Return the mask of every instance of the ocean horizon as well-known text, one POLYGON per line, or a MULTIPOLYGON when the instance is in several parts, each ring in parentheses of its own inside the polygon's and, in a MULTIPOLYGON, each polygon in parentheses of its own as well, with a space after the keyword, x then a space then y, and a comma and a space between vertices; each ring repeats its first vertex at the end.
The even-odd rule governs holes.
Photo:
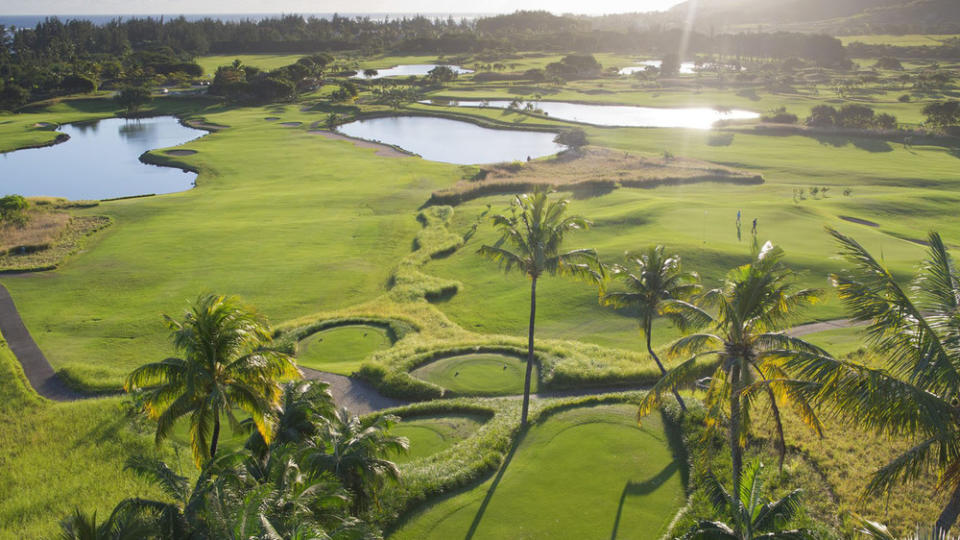
POLYGON ((88 20, 100 26, 118 18, 124 19, 141 18, 162 18, 169 19, 183 17, 189 21, 196 21, 208 18, 230 22, 250 20, 255 22, 269 18, 274 18, 291 15, 297 15, 307 18, 319 18, 330 19, 335 15, 348 18, 365 17, 374 20, 379 20, 409 18, 420 16, 432 19, 445 19, 451 16, 454 20, 467 19, 473 19, 485 16, 496 15, 495 13, 363 13, 220 13, 198 14, 165 13, 147 14, 54 14, 32 15, 6 15, 0 14, 0 25, 19 28, 31 28, 48 18, 57 18, 62 21, 73 20, 88 20))

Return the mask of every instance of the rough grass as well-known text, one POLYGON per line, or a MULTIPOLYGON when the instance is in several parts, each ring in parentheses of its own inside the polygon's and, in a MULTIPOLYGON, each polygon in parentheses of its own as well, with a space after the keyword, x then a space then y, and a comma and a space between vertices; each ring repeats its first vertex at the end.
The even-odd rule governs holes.
MULTIPOLYGON (((129 496, 160 497, 161 493, 122 469, 125 459, 131 454, 160 455, 149 434, 134 431, 125 415, 119 398, 102 398, 73 403, 52 403, 39 397, 28 387, 21 368, 5 344, 0 341, 0 493, 0 539, 51 538, 58 530, 57 521, 79 507, 87 511, 96 510, 100 516, 108 515, 118 501, 129 496)), ((166 460, 174 457, 165 453, 166 460)))
MULTIPOLYGON (((521 394, 523 390, 526 363, 515 356, 491 354, 468 354, 435 360, 418 368, 411 372, 411 376, 433 383, 446 389, 454 395, 498 395, 521 394)), ((537 370, 535 370, 531 382, 531 391, 537 391, 537 370)))
POLYGON ((88 242, 91 235, 111 225, 110 218, 99 216, 83 216, 73 217, 63 212, 31 212, 30 218, 23 228, 9 223, 0 228, 0 272, 46 270, 56 268, 69 256, 81 249, 88 242))
POLYGON ((575 408, 558 412, 539 422, 520 438, 495 476, 481 484, 428 505, 411 516, 390 538, 560 538, 658 538, 665 534, 677 511, 684 504, 684 490, 680 470, 684 466, 672 453, 664 427, 657 419, 637 427, 634 407, 626 404, 575 408))
POLYGON ((572 192, 580 197, 598 196, 622 187, 630 187, 651 189, 658 186, 707 182, 724 182, 744 184, 758 184, 764 182, 760 175, 717 165, 680 158, 649 158, 597 147, 588 147, 579 151, 568 151, 555 157, 524 163, 505 163, 479 169, 473 176, 461 180, 451 188, 434 192, 429 202, 436 204, 455 204, 487 195, 530 192, 538 186, 546 186, 572 192))

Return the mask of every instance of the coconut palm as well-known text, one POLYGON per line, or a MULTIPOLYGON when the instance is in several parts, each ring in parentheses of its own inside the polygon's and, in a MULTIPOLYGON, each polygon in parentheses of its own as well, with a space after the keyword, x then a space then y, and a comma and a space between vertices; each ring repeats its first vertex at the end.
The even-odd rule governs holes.
MULTIPOLYGON (((635 312, 644 336, 648 353, 655 362, 662 374, 666 374, 666 370, 651 345, 653 320, 661 316, 668 317, 679 329, 684 329, 699 318, 699 312, 688 303, 691 297, 700 292, 699 276, 692 272, 682 272, 680 255, 666 255, 664 246, 659 245, 649 247, 637 253, 627 253, 626 258, 627 266, 613 265, 610 269, 610 274, 621 279, 628 291, 607 293, 602 296, 602 302, 617 308, 630 308, 635 312)), ((684 402, 675 388, 673 392, 682 410, 686 410, 684 402)))
POLYGON ((531 293, 528 335, 528 349, 521 417, 521 426, 526 425, 528 415, 530 390, 534 358, 534 338, 536 307, 536 289, 539 278, 544 275, 568 275, 588 279, 602 285, 604 274, 596 252, 590 248, 561 252, 565 233, 589 227, 590 221, 578 216, 565 216, 569 201, 561 199, 549 200, 547 188, 539 188, 534 193, 519 195, 512 202, 510 215, 494 215, 491 220, 502 236, 494 245, 484 245, 478 250, 479 254, 500 263, 504 271, 518 270, 531 279, 531 293))
POLYGON ((333 474, 353 496, 352 514, 358 516, 368 509, 371 502, 376 502, 386 481, 398 481, 400 477, 399 467, 387 457, 409 450, 408 439, 389 435, 389 429, 400 419, 390 415, 382 415, 366 421, 350 414, 348 410, 341 408, 331 418, 326 420, 317 436, 306 442, 307 448, 304 454, 304 464, 317 473, 328 472, 333 474))
POLYGON ((682 537, 685 540, 751 540, 758 539, 773 540, 802 539, 812 537, 804 530, 782 530, 802 509, 801 500, 802 490, 795 490, 775 501, 771 501, 763 495, 763 482, 761 476, 762 464, 758 461, 753 461, 745 470, 739 491, 728 492, 720 481, 710 473, 706 480, 706 490, 716 511, 730 515, 730 523, 701 520, 682 537))
POLYGON ((917 443, 877 471, 866 488, 866 495, 880 495, 935 468, 939 471, 939 488, 949 496, 935 524, 937 537, 945 535, 955 523, 960 512, 960 370, 960 276, 940 236, 930 232, 928 253, 909 287, 902 287, 887 268, 854 239, 829 228, 850 268, 831 277, 853 320, 867 323, 866 341, 886 364, 884 369, 872 369, 854 362, 810 354, 792 359, 791 366, 802 375, 820 383, 812 395, 830 405, 830 412, 853 419, 883 435, 913 437, 917 443))
POLYGON ((251 308, 243 305, 237 298, 208 294, 198 299, 181 321, 165 316, 175 347, 183 356, 141 366, 127 377, 125 388, 128 392, 145 387, 143 401, 147 414, 157 421, 156 440, 158 444, 167 437, 179 419, 189 414, 191 445, 195 462, 198 466, 216 455, 222 416, 226 416, 233 427, 239 427, 233 411, 239 409, 250 415, 261 436, 268 444, 273 434, 273 413, 279 404, 283 391, 278 381, 284 377, 299 377, 300 373, 289 356, 271 348, 271 332, 265 320, 251 308))
POLYGON ((138 516, 119 507, 105 521, 98 523, 96 511, 88 515, 77 509, 69 516, 60 522, 61 529, 60 540, 139 540, 149 537, 152 531, 151 527, 138 516))
MULTIPOLYGON (((715 316, 700 309, 698 322, 709 327, 713 332, 695 333, 678 339, 669 347, 672 355, 694 353, 691 357, 665 374, 642 401, 638 414, 643 417, 660 404, 664 392, 692 382, 698 374, 698 368, 705 358, 715 357, 719 360, 712 375, 705 400, 708 411, 708 432, 725 419, 728 425, 728 443, 731 451, 733 491, 739 494, 743 449, 751 429, 753 405, 761 395, 768 399, 774 421, 781 466, 785 452, 785 442, 779 407, 791 406, 808 426, 822 435, 822 427, 808 400, 797 390, 804 383, 791 379, 783 366, 793 355, 805 352, 827 355, 821 349, 798 338, 788 336, 781 332, 802 307, 818 301, 820 292, 813 289, 793 290, 792 273, 782 262, 783 251, 767 242, 753 261, 729 272, 721 287, 706 292, 700 297, 703 306, 715 309, 715 316)), ((692 306, 683 306, 688 312, 692 306)))
MULTIPOLYGON (((274 415, 274 433, 271 444, 276 445, 299 443, 316 434, 318 417, 329 418, 336 409, 328 384, 323 382, 301 380, 283 384, 283 395, 279 406, 274 415)), ((262 457, 268 452, 269 447, 260 433, 256 430, 251 419, 241 423, 243 427, 250 429, 252 433, 245 446, 257 456, 262 457)))

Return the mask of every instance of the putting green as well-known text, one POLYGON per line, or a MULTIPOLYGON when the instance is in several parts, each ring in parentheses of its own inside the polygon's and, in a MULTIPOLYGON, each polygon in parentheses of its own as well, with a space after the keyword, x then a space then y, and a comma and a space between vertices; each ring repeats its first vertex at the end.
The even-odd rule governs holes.
POLYGON ((393 435, 407 437, 410 443, 409 453, 395 457, 394 462, 404 463, 427 457, 446 449, 470 436, 484 423, 485 419, 478 415, 458 414, 460 415, 441 415, 419 416, 407 418, 392 428, 393 435))
MULTIPOLYGON (((522 393, 525 373, 525 362, 515 357, 499 354, 471 354, 444 358, 431 362, 412 371, 410 375, 431 382, 458 394, 467 395, 501 395, 522 393)), ((530 391, 536 391, 539 372, 535 365, 530 391)))
POLYGON ((469 490, 427 506, 411 516, 402 527, 390 536, 391 540, 469 538, 476 540, 509 538, 542 539, 566 538, 591 539, 608 538, 655 539, 663 535, 678 509, 684 504, 684 491, 679 463, 673 456, 661 418, 653 415, 638 428, 635 420, 636 408, 628 404, 579 408, 559 413, 530 429, 502 469, 493 478, 469 490))
POLYGON ((297 363, 303 366, 330 372, 348 375, 358 369, 362 361, 375 351, 388 348, 393 344, 385 330, 373 326, 363 325, 351 325, 328 329, 312 334, 299 343, 297 355, 297 363))

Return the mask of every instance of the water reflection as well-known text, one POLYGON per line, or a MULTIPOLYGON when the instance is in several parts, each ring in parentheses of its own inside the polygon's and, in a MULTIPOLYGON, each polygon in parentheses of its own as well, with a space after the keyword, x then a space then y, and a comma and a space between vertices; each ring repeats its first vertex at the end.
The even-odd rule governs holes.
POLYGON ((109 198, 148 194, 161 194, 187 190, 193 185, 196 174, 173 168, 147 165, 139 161, 140 155, 149 150, 179 145, 203 135, 203 131, 183 126, 175 117, 156 117, 138 120, 108 119, 90 123, 65 125, 57 130, 70 136, 69 141, 49 147, 21 150, 0 155, 0 195, 14 193, 30 196, 57 196, 76 200, 109 198))
POLYGON ((428 160, 459 164, 473 164, 523 160, 554 154, 565 148, 553 142, 555 133, 493 129, 481 127, 467 122, 431 117, 399 116, 356 121, 340 126, 338 130, 349 136, 395 145, 419 155, 428 160))
POLYGON ((709 129, 715 123, 722 120, 746 120, 759 118, 759 113, 736 109, 699 107, 671 108, 586 104, 548 101, 532 102, 497 100, 437 100, 420 102, 451 106, 474 107, 513 108, 532 112, 539 111, 550 117, 571 121, 603 126, 636 127, 675 127, 701 129, 709 129))

